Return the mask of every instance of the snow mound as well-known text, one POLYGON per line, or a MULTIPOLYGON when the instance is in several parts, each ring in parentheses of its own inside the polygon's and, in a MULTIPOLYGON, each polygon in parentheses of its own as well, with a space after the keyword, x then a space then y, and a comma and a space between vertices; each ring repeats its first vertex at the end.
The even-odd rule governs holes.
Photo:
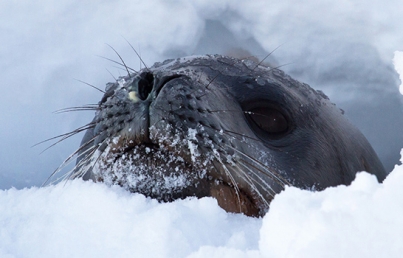
POLYGON ((169 203, 161 203, 138 194, 131 194, 118 187, 108 187, 104 185, 76 180, 63 184, 41 188, 33 188, 20 190, 12 189, 0 191, 0 257, 233 257, 400 257, 403 250, 403 220, 403 164, 395 168, 382 184, 377 183, 375 177, 365 173, 359 173, 352 185, 329 188, 321 192, 312 192, 289 187, 273 200, 269 213, 261 219, 247 217, 243 215, 227 213, 220 209, 213 198, 190 198, 169 203))

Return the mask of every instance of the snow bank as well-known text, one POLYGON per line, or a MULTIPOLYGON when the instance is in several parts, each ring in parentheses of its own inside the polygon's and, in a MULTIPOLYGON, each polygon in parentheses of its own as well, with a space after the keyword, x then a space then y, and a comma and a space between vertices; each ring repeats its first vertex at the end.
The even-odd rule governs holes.
POLYGON ((102 184, 98 184, 76 180, 65 185, 61 184, 44 188, 35 188, 19 190, 12 189, 0 192, 0 257, 68 257, 184 257, 204 246, 232 248, 258 248, 259 230, 262 220, 250 218, 240 215, 228 214, 218 207, 214 199, 210 198, 181 200, 173 203, 159 203, 140 194, 131 194, 117 187, 110 188, 102 184))
POLYGON ((290 188, 275 198, 270 211, 263 220, 263 224, 260 234, 260 251, 269 257, 401 257, 403 249, 403 239, 401 233, 403 229, 403 223, 402 219, 403 213, 403 166, 396 167, 383 184, 378 184, 376 178, 365 173, 359 173, 350 187, 342 186, 335 188, 330 188, 320 193, 309 192, 294 188, 290 188))
POLYGON ((55 186, 17 190, 13 189, 0 191, 0 257, 233 257, 400 257, 403 250, 403 219, 403 166, 400 165, 387 177, 383 184, 379 184, 374 177, 366 173, 359 173, 351 186, 341 186, 327 189, 321 192, 311 192, 290 187, 276 197, 272 203, 270 211, 263 219, 251 218, 238 214, 229 214, 218 207, 215 200, 210 198, 180 200, 172 203, 161 203, 138 194, 131 194, 118 187, 113 187, 77 180, 55 186))

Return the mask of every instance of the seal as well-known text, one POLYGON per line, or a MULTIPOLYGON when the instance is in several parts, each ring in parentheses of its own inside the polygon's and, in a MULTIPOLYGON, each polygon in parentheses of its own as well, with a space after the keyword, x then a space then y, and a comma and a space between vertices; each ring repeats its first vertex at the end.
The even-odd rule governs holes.
POLYGON ((97 106, 94 120, 84 128, 86 133, 77 152, 76 168, 69 174, 69 178, 82 178, 112 185, 119 185, 132 192, 136 192, 161 201, 171 201, 192 196, 199 197, 211 196, 217 199, 218 204, 228 212, 239 212, 251 216, 261 216, 265 214, 273 197, 288 185, 311 190, 321 190, 331 186, 350 184, 358 171, 366 171, 376 176, 380 182, 386 177, 386 173, 376 154, 364 136, 344 117, 343 113, 321 92, 293 79, 281 70, 264 66, 251 60, 244 60, 218 55, 184 57, 155 64, 151 67, 119 78, 116 82, 107 84, 104 96, 97 106))

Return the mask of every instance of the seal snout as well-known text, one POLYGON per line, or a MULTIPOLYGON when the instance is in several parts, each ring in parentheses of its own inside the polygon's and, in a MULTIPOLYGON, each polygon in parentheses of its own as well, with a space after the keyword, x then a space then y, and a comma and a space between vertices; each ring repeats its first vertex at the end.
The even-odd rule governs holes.
POLYGON ((134 83, 137 84, 136 90, 139 98, 140 100, 144 101, 148 99, 150 95, 155 95, 152 97, 156 98, 162 88, 169 82, 177 78, 181 77, 181 75, 179 74, 167 75, 163 75, 159 76, 155 74, 147 69, 147 70, 143 72, 139 75, 137 80, 134 80, 134 83))

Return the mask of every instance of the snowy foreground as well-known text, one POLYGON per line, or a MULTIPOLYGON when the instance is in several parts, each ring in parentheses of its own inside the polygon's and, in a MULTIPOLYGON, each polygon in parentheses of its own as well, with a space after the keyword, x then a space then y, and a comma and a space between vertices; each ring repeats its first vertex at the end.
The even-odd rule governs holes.
POLYGON ((395 168, 382 184, 377 183, 376 178, 366 173, 359 173, 350 187, 341 186, 314 193, 289 187, 275 198, 267 215, 260 219, 247 217, 243 215, 227 213, 218 207, 215 200, 210 198, 180 200, 173 203, 160 203, 139 194, 131 194, 119 188, 78 180, 49 187, 18 190, 13 189, 0 191, 0 257, 215 257, 403 257, 403 164, 395 168))

